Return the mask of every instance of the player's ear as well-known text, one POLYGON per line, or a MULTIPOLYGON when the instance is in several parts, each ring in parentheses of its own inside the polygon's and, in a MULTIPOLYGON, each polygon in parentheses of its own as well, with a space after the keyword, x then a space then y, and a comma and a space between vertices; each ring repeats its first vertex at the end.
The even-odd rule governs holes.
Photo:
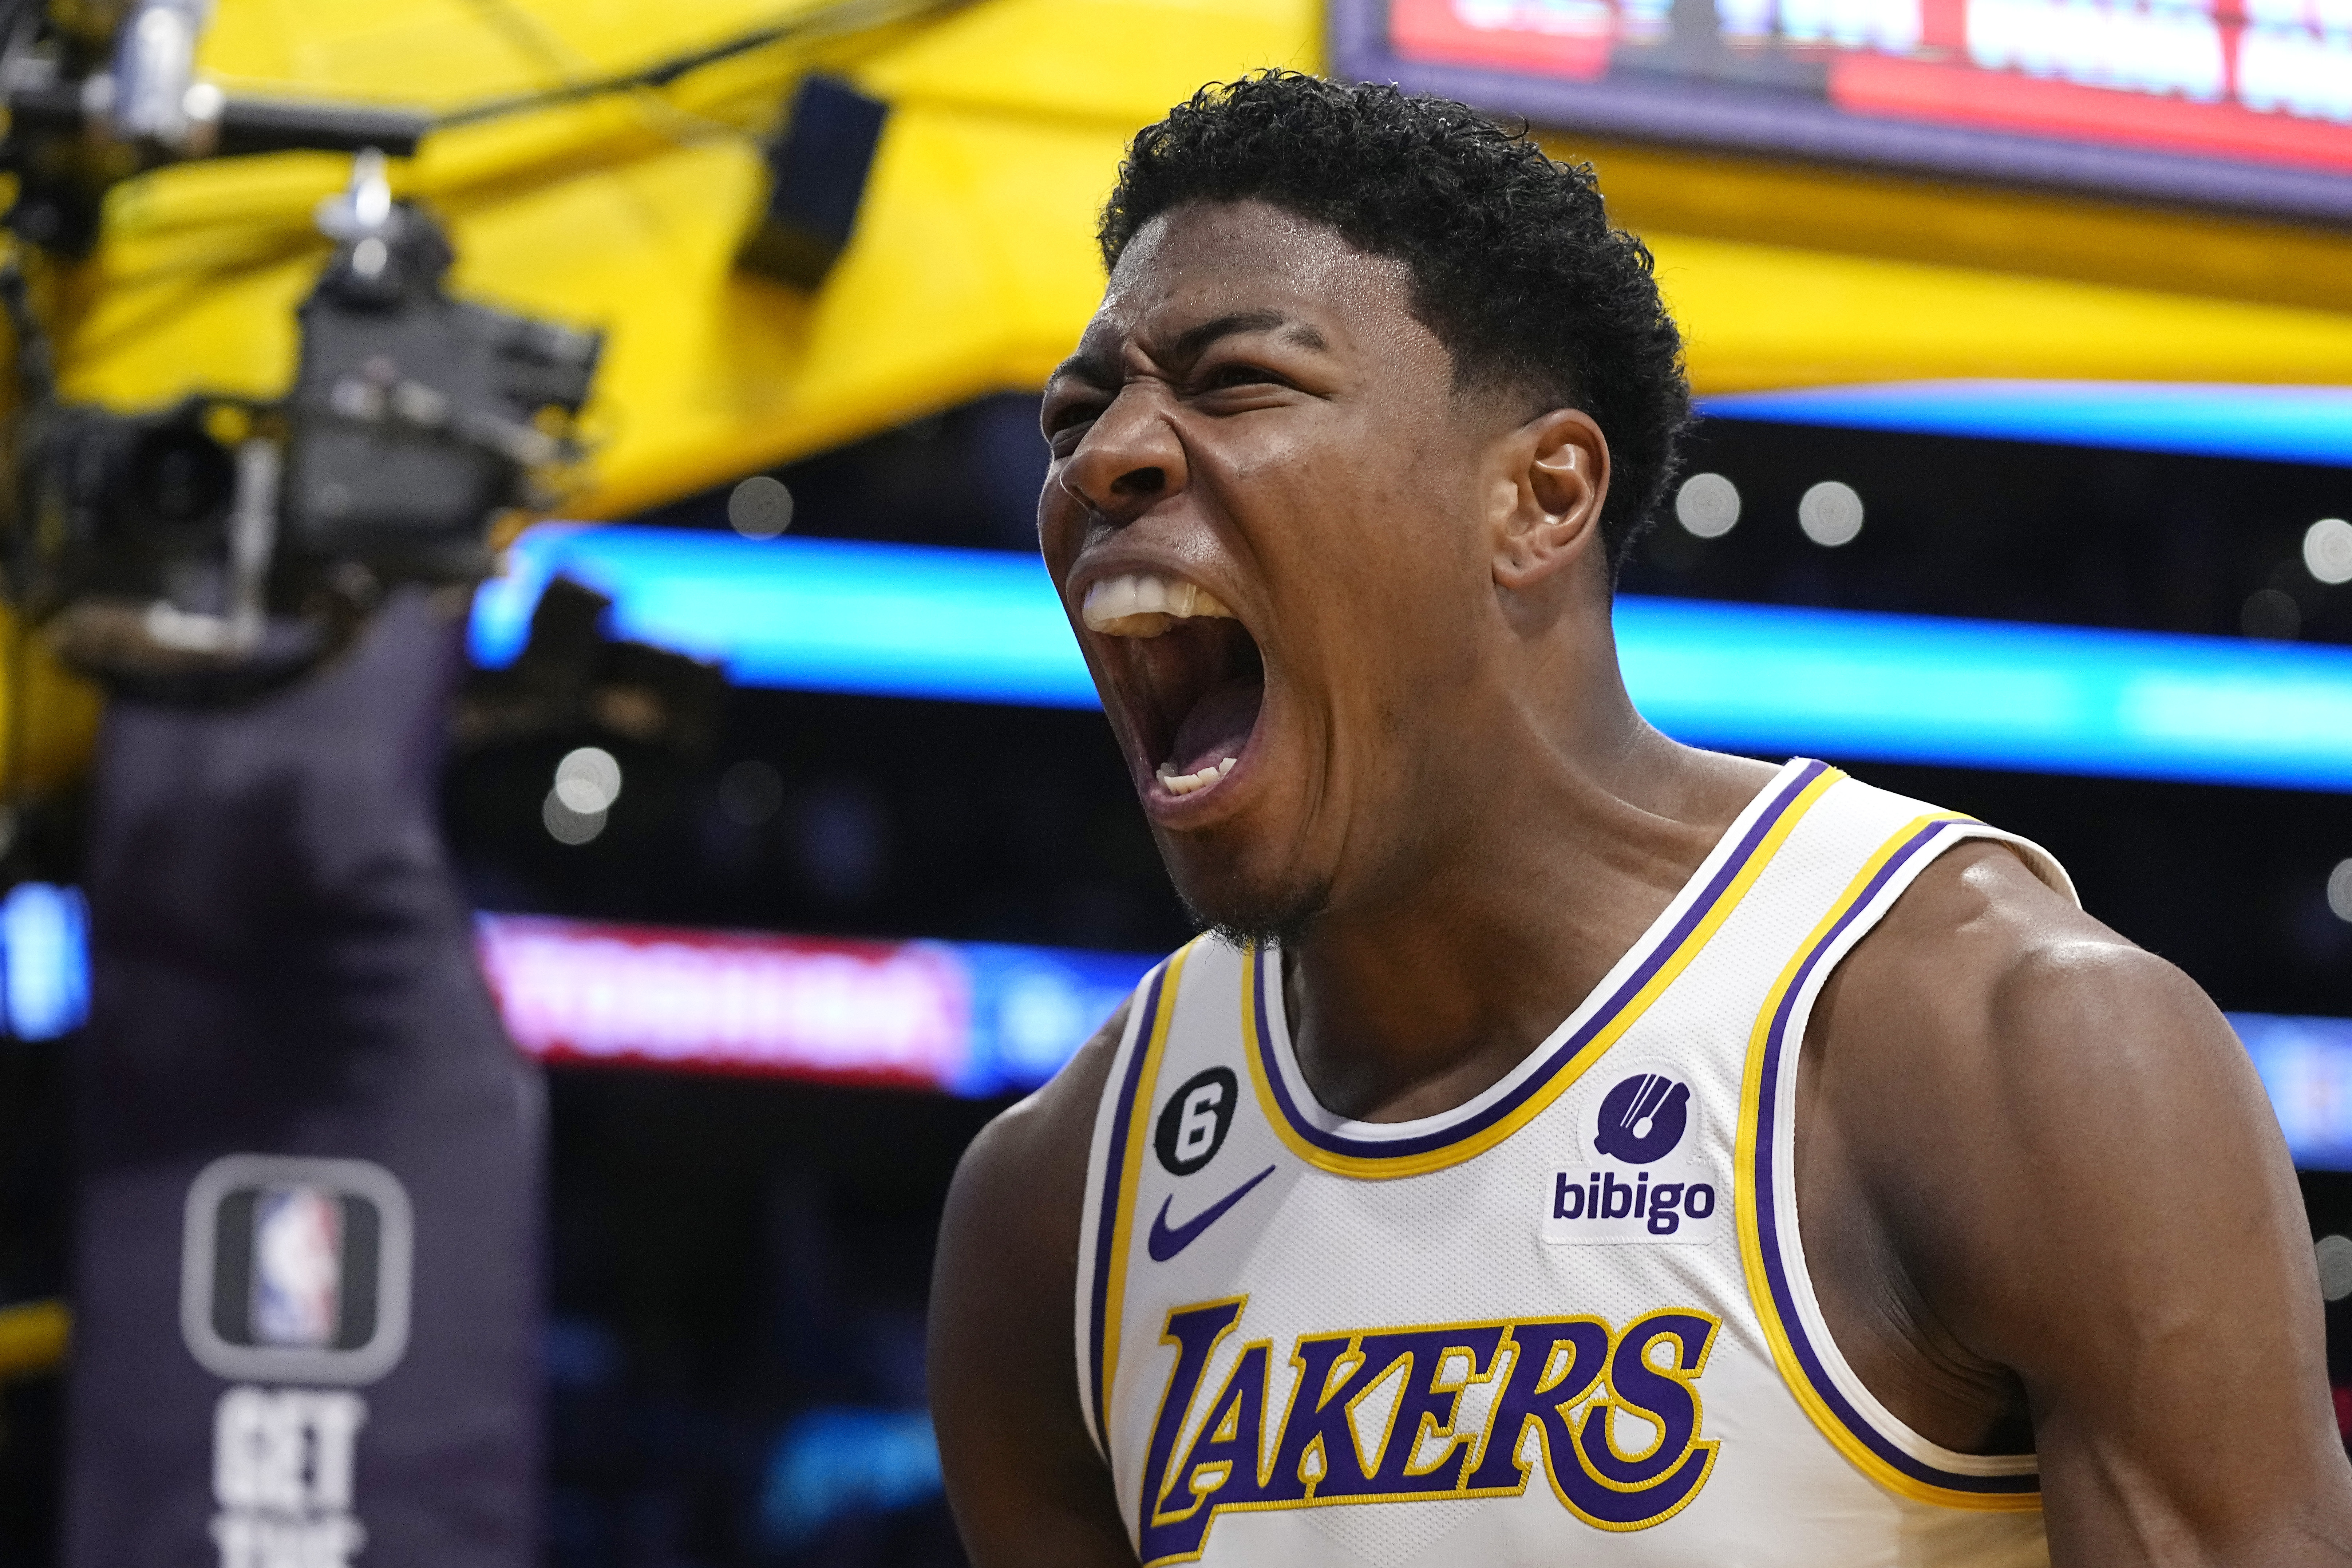
POLYGON ((1498 587, 1528 590, 1580 559, 1596 556, 1604 547, 1599 524, 1610 471, 1606 440, 1591 416, 1577 409, 1554 409, 1522 425, 1502 444, 1506 469, 1495 489, 1493 574, 1498 587))

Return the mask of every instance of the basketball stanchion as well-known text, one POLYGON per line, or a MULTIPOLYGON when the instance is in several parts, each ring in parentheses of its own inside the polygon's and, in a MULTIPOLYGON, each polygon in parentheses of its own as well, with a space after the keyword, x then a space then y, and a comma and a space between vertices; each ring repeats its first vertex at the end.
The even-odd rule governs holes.
POLYGON ((536 1355, 541 1103, 535 1068, 511 1049, 474 958, 471 918, 441 849, 434 803, 448 692, 461 668, 457 621, 420 588, 398 592, 348 656, 299 683, 236 709, 118 700, 101 742, 91 855, 92 1012, 79 1066, 79 1183, 65 1562, 84 1568, 216 1562, 226 1568, 369 1563, 518 1568, 531 1560, 538 1446, 536 1355))

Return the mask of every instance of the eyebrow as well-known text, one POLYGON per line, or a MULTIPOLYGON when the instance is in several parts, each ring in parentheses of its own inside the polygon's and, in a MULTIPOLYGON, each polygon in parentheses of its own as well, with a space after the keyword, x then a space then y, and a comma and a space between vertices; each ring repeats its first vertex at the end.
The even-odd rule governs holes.
POLYGON ((1083 348, 1058 364, 1048 378, 1048 385, 1066 377, 1073 377, 1098 390, 1108 392, 1117 389, 1119 380, 1116 366, 1108 356, 1098 352, 1083 348))
POLYGON ((1231 313, 1187 330, 1174 342, 1173 355, 1180 359, 1189 359, 1223 337, 1251 332, 1276 332, 1310 349, 1328 350, 1328 342, 1312 325, 1294 321, 1274 310, 1231 313))
MULTIPOLYGON (((1197 325, 1180 334, 1171 346, 1171 358, 1188 361, 1223 337, 1254 332, 1275 332, 1304 347, 1328 353, 1328 342, 1316 328, 1271 310, 1233 312, 1197 325)), ((1094 350, 1082 349, 1057 365, 1050 380, 1071 375, 1100 390, 1116 388, 1120 378, 1109 356, 1094 350)))

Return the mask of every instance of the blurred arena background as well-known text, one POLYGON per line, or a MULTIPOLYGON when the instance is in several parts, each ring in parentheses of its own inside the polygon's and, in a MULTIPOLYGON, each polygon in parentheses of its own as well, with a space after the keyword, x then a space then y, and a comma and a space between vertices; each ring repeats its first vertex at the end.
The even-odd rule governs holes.
MULTIPOLYGON (((685 8, 629 0, 220 0, 196 31, 194 78, 226 102, 334 102, 412 115, 417 140, 387 178, 447 226, 460 294, 604 334, 579 471, 558 504, 501 521, 502 571, 478 590, 440 808, 509 1031, 548 1082, 544 1560, 562 1568, 959 1563, 922 1404, 922 1315, 936 1215, 960 1150, 992 1113, 1051 1074, 1154 958, 1188 936, 1034 550, 1037 385, 1074 341, 1101 287, 1090 231, 1125 139, 1202 84, 1269 64, 1402 81, 1532 121, 1559 154, 1595 162, 1615 216, 1654 246, 1705 412, 1678 494, 1624 576, 1621 628, 1636 702, 1671 734, 1775 758, 1802 751, 2033 837, 2073 868, 2092 912, 2186 969, 2232 1015, 2294 1149, 2331 1300, 2352 1289, 2352 7, 2327 0, 717 0, 685 8)), ((89 995, 82 855, 97 694, 22 637, 5 671, 12 773, 0 875, 0 1564, 54 1561, 69 1320, 68 1079, 89 995)), ((131 413, 199 391, 275 398, 295 374, 295 307, 332 250, 311 214, 352 178, 348 153, 300 149, 160 162, 104 184, 86 249, 55 264, 50 310, 62 395, 131 413)), ((39 81, 6 68, 22 247, 43 176, 24 156, 39 81)), ((2338 1410, 2352 1426, 2352 1306, 2329 1308, 2338 1410)))

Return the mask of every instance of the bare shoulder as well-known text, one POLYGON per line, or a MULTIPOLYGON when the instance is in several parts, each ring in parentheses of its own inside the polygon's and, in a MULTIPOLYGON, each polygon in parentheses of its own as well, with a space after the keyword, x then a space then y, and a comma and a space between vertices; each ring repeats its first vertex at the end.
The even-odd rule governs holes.
POLYGON ((963 1325, 983 1316, 998 1330, 1013 1323, 1025 1338, 1059 1331, 1066 1342, 1073 1321, 1078 1235, 1092 1123, 1130 1008, 1123 1005, 1047 1085, 992 1120, 960 1160, 942 1219, 932 1327, 934 1347, 950 1352, 940 1371, 955 1373, 963 1325))
POLYGON ((950 1190, 934 1273, 929 1341, 930 1398, 950 1500, 970 1556, 978 1568, 1014 1563, 1050 1568, 1098 1568, 1133 1563, 1103 1466, 1086 1431, 1076 1373, 1075 1314, 1076 1257, 1090 1138, 1097 1110, 1129 1011, 1123 1005, 1048 1085, 993 1120, 966 1150, 950 1190))
POLYGON ((2223 1016, 2189 977, 2080 912, 1998 844, 1959 846, 1927 870, 1831 980, 1809 1029, 1800 1074, 1811 1069, 1820 1179, 1854 1200, 1839 1212, 1873 1237, 1918 1342, 1953 1346, 1953 1361, 2007 1370, 2030 1412, 2056 1562, 2189 1562, 2146 1549, 2151 1540, 2199 1543, 2202 1561, 2341 1563, 2352 1532, 2352 1484, 2328 1403, 2318 1291, 2307 1225, 2285 1148, 2258 1078, 2223 1016), (2212 1404, 2214 1387, 2233 1391, 2226 1410, 2212 1404))
POLYGON ((943 1328, 952 1331, 951 1314, 967 1316, 984 1304, 1030 1319, 1060 1314, 1060 1328, 1069 1329, 1086 1171, 1095 1116, 1132 1003, 1122 1005, 1045 1086, 993 1118, 967 1148, 953 1176, 941 1224, 933 1324, 934 1343, 943 1328), (1019 1258, 1026 1270, 1013 1291, 998 1263, 1019 1258), (1066 1285, 1060 1299, 1052 1298, 1050 1280, 1066 1285))
POLYGON ((2194 983, 2169 963, 2116 933, 2044 883, 2006 845, 1990 841, 1959 845, 1929 866, 1832 977, 1817 1013, 1817 1043, 1855 1069, 1875 1059, 1905 1075, 1917 1094, 1934 1095, 1939 1086, 1980 1091, 1987 1074, 2002 1079, 2050 1071, 2095 1071, 2106 1093, 2152 1074, 2160 1079, 2243 1060, 2226 1022, 2194 983))
MULTIPOLYGON (((2044 884, 2005 845, 1962 844, 1932 864, 1830 980, 1807 1037, 1822 1092, 1864 1172, 1878 1184, 1930 1184, 1979 1205, 2010 1183, 2031 1183, 2043 1203, 2066 1198, 2073 1184, 2128 1180, 2141 1165, 2230 1162, 2262 1175, 2261 1184, 2284 1203, 2294 1196, 2283 1143, 2255 1074, 2225 1019, 2197 985, 2173 965, 2116 934, 2044 884)), ((1936 1220, 1956 1218, 1931 1204, 1936 1220)))
POLYGON ((1072 1247, 1093 1124, 1108 1077, 1132 1005, 1124 1003, 1047 1084, 994 1118, 971 1142, 960 1163, 950 1194, 949 1211, 951 1220, 961 1213, 983 1222, 994 1218, 1015 1229, 1055 1228, 1058 1218, 1066 1219, 1072 1247), (1056 1215, 1057 1205, 1042 1201, 1066 1188, 1074 1203, 1066 1216, 1056 1215), (993 1202, 1010 1193, 1019 1199, 1011 1205, 993 1202))

